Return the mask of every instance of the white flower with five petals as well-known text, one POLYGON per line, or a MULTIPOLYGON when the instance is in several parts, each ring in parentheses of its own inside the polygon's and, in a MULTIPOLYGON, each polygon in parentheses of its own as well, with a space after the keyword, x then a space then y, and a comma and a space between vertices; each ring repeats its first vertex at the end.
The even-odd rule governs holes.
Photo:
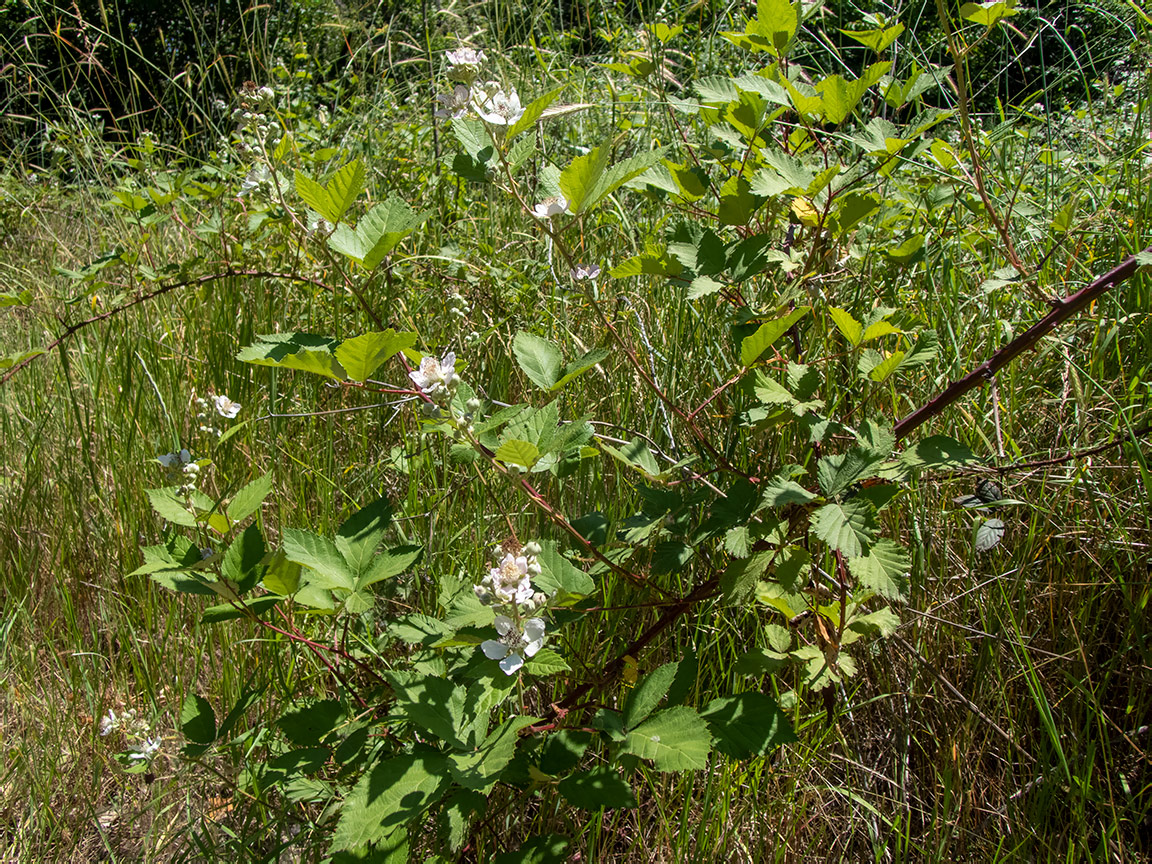
POLYGON ((561 215, 568 211, 568 200, 562 196, 557 197, 549 197, 534 206, 532 213, 534 217, 542 220, 561 215))
POLYGON ((522 631, 518 630, 515 622, 509 616, 497 615, 495 619, 495 626, 501 637, 499 640, 488 640, 482 643, 481 648, 486 657, 500 661, 499 665, 506 675, 511 675, 520 669, 525 663, 525 658, 532 658, 544 645, 545 623, 542 618, 531 618, 524 622, 522 631))
POLYGON ((436 99, 444 106, 434 112, 437 118, 448 119, 458 119, 465 116, 470 108, 471 93, 468 87, 461 83, 457 83, 450 94, 437 94, 436 99))
POLYGON ((517 94, 514 90, 509 93, 499 90, 475 106, 481 119, 493 126, 510 126, 517 122, 524 113, 524 109, 517 94))
POLYGON ((225 395, 214 395, 213 400, 216 411, 223 417, 228 418, 234 418, 238 413, 242 407, 240 403, 234 402, 225 395))

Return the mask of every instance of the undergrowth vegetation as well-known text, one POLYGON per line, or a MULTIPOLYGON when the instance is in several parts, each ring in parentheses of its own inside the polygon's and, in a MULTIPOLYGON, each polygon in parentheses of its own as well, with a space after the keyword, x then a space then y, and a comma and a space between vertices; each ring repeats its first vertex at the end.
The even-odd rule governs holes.
POLYGON ((483 861, 1145 861, 1152 852, 1152 645, 1148 644, 1150 295, 1147 16, 1133 5, 1061 16, 1009 2, 920 4, 887 11, 765 0, 747 8, 488 5, 361 10, 312 3, 220 13, 220 38, 196 27, 205 9, 191 2, 174 34, 135 7, 8 5, 0 215, 0 678, 0 855, 4 860, 483 861), (1059 65, 1036 46, 1067 48, 1059 65))

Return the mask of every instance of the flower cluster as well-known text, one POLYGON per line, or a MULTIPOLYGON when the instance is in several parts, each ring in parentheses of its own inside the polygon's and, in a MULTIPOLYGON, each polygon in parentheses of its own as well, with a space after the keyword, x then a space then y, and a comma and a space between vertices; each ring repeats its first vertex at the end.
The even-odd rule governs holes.
POLYGON ((167 470, 170 482, 179 483, 178 495, 189 496, 195 491, 201 468, 199 462, 193 459, 191 452, 187 449, 181 449, 180 451, 161 455, 156 457, 157 461, 167 470))
POLYGON ((162 741, 161 737, 152 737, 150 725, 138 716, 135 709, 128 709, 118 714, 111 709, 100 719, 100 736, 106 737, 115 732, 122 732, 131 743, 128 750, 122 755, 129 761, 151 761, 161 749, 162 741))
MULTIPOLYGON (((239 412, 242 406, 225 395, 212 395, 211 400, 216 414, 227 419, 235 418, 239 412)), ((198 409, 197 418, 200 424, 199 431, 219 437, 222 435, 222 430, 207 423, 210 417, 208 400, 197 396, 195 403, 198 409)))
POLYGON ((481 65, 485 59, 484 51, 465 48, 445 53, 449 64, 448 77, 454 84, 451 92, 437 95, 436 99, 440 105, 434 116, 444 119, 458 119, 472 115, 479 117, 490 127, 499 128, 510 126, 517 122, 524 113, 524 109, 515 90, 507 91, 496 81, 477 83, 481 65))
POLYGON ((543 647, 546 627, 543 617, 525 617, 543 608, 547 602, 545 595, 534 590, 531 579, 542 572, 536 556, 542 551, 539 544, 531 542, 523 548, 497 547, 498 562, 474 588, 477 597, 484 604, 502 610, 495 617, 495 625, 500 639, 483 641, 481 648, 487 658, 499 660, 500 668, 509 676, 519 669, 543 647))
POLYGON ((448 352, 441 360, 432 355, 423 357, 418 369, 410 372, 409 376, 418 389, 437 406, 447 405, 456 391, 460 380, 454 371, 455 361, 455 352, 448 352))

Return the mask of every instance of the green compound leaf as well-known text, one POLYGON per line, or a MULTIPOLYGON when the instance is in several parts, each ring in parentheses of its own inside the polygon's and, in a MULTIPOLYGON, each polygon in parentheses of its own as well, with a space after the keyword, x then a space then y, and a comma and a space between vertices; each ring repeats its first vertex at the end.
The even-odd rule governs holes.
POLYGON ((884 607, 874 612, 864 615, 852 616, 847 625, 847 629, 864 635, 879 635, 884 638, 891 636, 899 627, 900 619, 890 607, 884 607))
POLYGON ((336 588, 351 591, 356 587, 355 574, 351 571, 336 545, 330 540, 300 529, 285 528, 283 534, 284 550, 288 559, 312 570, 314 575, 309 581, 315 586, 326 589, 336 588))
POLYGON ((520 716, 503 723, 490 734, 478 749, 465 753, 458 752, 448 755, 448 765, 452 779, 465 788, 486 792, 493 786, 514 756, 519 730, 539 721, 540 717, 520 716))
POLYGON ((572 775, 557 784, 557 791, 570 804, 580 809, 596 811, 602 809, 633 808, 637 806, 636 798, 628 782, 610 766, 599 766, 588 771, 572 775))
POLYGON ((829 312, 838 330, 849 342, 853 346, 859 345, 862 339, 863 328, 861 322, 857 321, 848 311, 835 307, 830 307, 829 312))
POLYGON ((430 216, 430 212, 417 212, 401 199, 393 197, 375 206, 363 217, 355 228, 341 223, 329 237, 328 244, 333 250, 362 263, 369 270, 375 269, 383 260, 404 238, 418 227, 430 216))
POLYGON ((570 382, 593 368, 609 356, 610 352, 605 349, 594 349, 565 365, 560 374, 559 378, 549 389, 553 391, 559 390, 570 382))
POLYGON ((850 572, 858 583, 886 599, 903 602, 908 600, 908 573, 911 568, 911 559, 905 548, 887 538, 878 541, 873 545, 866 556, 857 558, 850 558, 848 562, 850 572))
POLYGON ((226 551, 221 562, 221 577, 236 583, 236 593, 242 594, 254 587, 263 578, 264 568, 263 564, 267 549, 258 525, 252 524, 233 540, 226 551))
POLYGON ((626 728, 633 728, 645 720, 665 696, 675 678, 679 665, 679 660, 662 665, 642 679, 631 692, 624 710, 623 721, 626 728))
POLYGON ((430 675, 398 673, 384 673, 396 696, 394 714, 408 720, 432 735, 457 747, 465 747, 466 737, 465 733, 467 693, 466 689, 445 679, 430 675))
POLYGON ((519 331, 513 339, 513 352, 521 368, 532 382, 544 390, 551 390, 562 378, 562 355, 558 346, 548 340, 526 331, 519 331))
POLYGON ((357 580, 357 590, 362 590, 380 581, 398 576, 408 569, 419 560, 423 553, 423 547, 414 545, 405 545, 389 549, 374 557, 367 569, 357 580))
POLYGON ((741 346, 741 363, 746 367, 750 366, 778 339, 798 321, 808 314, 811 308, 807 306, 801 306, 781 317, 770 320, 759 327, 757 331, 743 340, 741 346))
POLYGON ((333 218, 334 206, 330 200, 324 186, 297 170, 295 177, 295 186, 297 193, 304 202, 327 220, 334 223, 338 221, 338 217, 333 218))
POLYGON ((813 530, 817 537, 849 558, 861 557, 878 533, 873 507, 868 502, 857 499, 851 499, 843 503, 830 503, 817 510, 813 517, 813 530))
POLYGON ((347 519, 338 529, 335 539, 335 546, 352 572, 358 575, 366 571, 372 562, 374 554, 391 524, 392 508, 387 498, 382 497, 366 505, 347 519))
POLYGON ((264 595, 243 602, 239 607, 230 603, 221 604, 206 608, 202 613, 200 619, 201 623, 208 624, 218 623, 243 617, 247 617, 248 613, 259 617, 273 608, 284 598, 276 595, 264 595))
POLYGON ((447 759, 443 755, 421 748, 418 752, 396 756, 378 763, 362 777, 345 800, 329 851, 349 850, 386 839, 396 829, 422 814, 427 807, 439 800, 450 784, 447 759))
POLYGON ((787 717, 770 697, 760 692, 748 692, 737 695, 713 699, 700 714, 715 736, 715 749, 735 759, 747 759, 766 754, 776 747, 798 740, 787 717))
POLYGON ((366 381, 387 360, 399 352, 414 345, 417 339, 417 333, 407 331, 398 333, 391 328, 382 332, 371 332, 343 341, 335 350, 335 356, 346 372, 349 379, 356 381, 366 381))
POLYGON ((628 732, 623 747, 624 752, 635 754, 641 758, 653 760, 656 770, 666 772, 703 769, 707 764, 707 758, 712 746, 712 737, 704 720, 691 707, 677 706, 658 713, 635 729, 628 732))

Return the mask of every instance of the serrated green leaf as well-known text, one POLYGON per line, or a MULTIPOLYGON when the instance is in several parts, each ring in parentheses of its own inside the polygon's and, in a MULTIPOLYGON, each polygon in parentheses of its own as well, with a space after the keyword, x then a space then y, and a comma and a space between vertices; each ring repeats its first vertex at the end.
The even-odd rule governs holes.
POLYGON ((782 316, 766 322, 759 327, 756 332, 742 340, 741 347, 741 364, 746 367, 750 366, 787 331, 810 311, 811 307, 801 306, 782 316))
POLYGON ((423 551, 423 547, 414 545, 405 545, 389 549, 373 558, 365 571, 357 580, 357 590, 362 590, 381 581, 398 576, 413 566, 421 558, 423 551))
POLYGON ((712 746, 712 737, 704 720, 691 707, 677 706, 658 713, 636 728, 628 732, 622 750, 627 753, 633 753, 641 758, 653 760, 656 770, 664 772, 701 769, 707 766, 707 758, 712 746))
POLYGON ((535 577, 533 581, 541 591, 550 594, 561 592, 567 595, 588 596, 594 593, 596 589, 595 583, 590 576, 575 566, 561 554, 556 541, 547 541, 541 544, 542 548, 537 560, 541 567, 541 574, 535 577))
POLYGON ((536 464, 540 457, 540 452, 537 447, 529 442, 515 439, 511 439, 503 442, 494 454, 494 458, 506 464, 513 464, 518 465, 526 469, 530 469, 536 464))
POLYGON ((562 374, 562 355, 558 346, 548 340, 526 331, 519 331, 513 339, 513 352, 521 368, 532 382, 543 389, 550 390, 559 382, 562 374))
POLYGON ((864 45, 879 54, 889 47, 906 28, 901 22, 886 28, 878 28, 867 30, 840 30, 841 33, 864 45))
POLYGON ((544 648, 526 661, 525 669, 530 675, 541 678, 572 670, 561 655, 550 649, 544 648))
POLYGON ((229 520, 234 523, 239 523, 249 516, 256 512, 271 490, 271 473, 269 472, 246 485, 237 492, 227 507, 227 515, 229 520))
POLYGON ((956 468, 980 462, 969 447, 947 436, 940 435, 927 438, 907 448, 900 454, 899 459, 902 466, 908 469, 935 468, 956 468))
POLYGON ((829 503, 817 510, 812 519, 813 532, 820 539, 849 558, 861 557, 877 535, 878 531, 873 510, 869 503, 856 499, 850 499, 843 503, 829 503))
POLYGON ((560 377, 548 390, 554 391, 559 390, 575 379, 593 368, 609 356, 610 352, 605 349, 594 349, 565 365, 561 372, 560 377))
POLYGON ((344 223, 338 225, 328 239, 329 246, 334 250, 360 262, 369 270, 375 269, 400 241, 423 223, 429 216, 431 212, 417 212, 401 199, 392 197, 370 209, 354 228, 344 223))
POLYGON ((256 365, 288 368, 309 372, 342 381, 348 377, 333 353, 338 344, 337 340, 306 333, 283 333, 257 336, 257 342, 241 350, 236 356, 240 361, 256 365))
POLYGON ((862 341, 862 324, 846 311, 835 307, 830 307, 829 312, 837 328, 853 347, 857 345, 862 341))
POLYGON ((900 619, 890 607, 884 607, 872 613, 852 617, 848 624, 846 629, 865 635, 877 634, 884 638, 891 636, 899 627, 900 619))
POLYGON ((666 149, 662 147, 640 153, 626 159, 603 172, 597 180, 580 209, 571 212, 586 212, 626 183, 643 174, 661 161, 666 149))
POLYGON ((505 142, 509 143, 520 134, 529 129, 539 120, 546 110, 555 100, 563 90, 563 85, 550 91, 533 100, 524 110, 520 118, 505 131, 505 142))
POLYGON ((351 850, 387 838, 395 830, 422 814, 426 808, 438 801, 450 784, 446 757, 422 747, 418 752, 396 756, 378 763, 362 777, 345 800, 334 832, 330 851, 351 850))
POLYGON ((586 208, 586 204, 603 175, 608 163, 609 155, 609 148, 602 146, 595 148, 588 153, 577 157, 562 171, 559 180, 560 190, 569 203, 569 212, 580 215, 586 208))
POLYGON ((289 708, 275 724, 293 744, 300 746, 312 746, 320 744, 323 739, 340 726, 346 715, 344 704, 329 698, 289 708))
POLYGON ((988 518, 979 523, 976 529, 974 545, 977 551, 986 551, 997 545, 1002 539, 1005 533, 1005 523, 998 518, 988 518))
POLYGON ((883 359, 868 372, 868 376, 873 382, 881 383, 889 378, 901 365, 905 357, 905 352, 898 350, 893 352, 883 359))
POLYGON ((206 608, 201 615, 200 621, 204 624, 213 624, 244 617, 249 613, 258 617, 274 608, 283 598, 276 595, 264 595, 244 601, 238 606, 232 603, 221 604, 206 608))
POLYGON ((391 524, 392 508, 387 498, 382 497, 366 505, 343 522, 337 531, 334 544, 353 574, 359 575, 365 572, 372 562, 374 554, 391 524))
POLYGON ((153 508, 158 515, 169 522, 186 527, 198 527, 199 523, 195 515, 188 511, 185 500, 176 493, 177 487, 164 487, 144 490, 153 508))
POLYGON ((295 594, 299 587, 301 566, 294 562, 290 562, 281 550, 271 557, 271 559, 265 570, 262 585, 272 593, 284 596, 290 596, 295 594))
POLYGON ((330 222, 335 223, 339 221, 339 217, 334 215, 335 208, 329 197, 325 187, 298 170, 295 174, 295 186, 297 193, 306 204, 330 222))
POLYGON ((356 381, 365 381, 378 369, 381 364, 403 349, 412 347, 417 342, 417 333, 407 331, 398 333, 390 328, 382 332, 371 332, 343 341, 335 350, 335 356, 346 372, 349 379, 356 381))
POLYGON ((237 593, 242 594, 254 587, 262 578, 264 570, 263 563, 266 553, 266 549, 264 539, 257 525, 253 524, 233 540, 226 551, 221 562, 221 577, 236 583, 237 593))
POLYGON ((467 688, 440 677, 407 673, 389 673, 385 674, 397 699, 392 713, 413 723, 432 735, 456 747, 466 747, 467 705, 467 688))
POLYGON ((623 712, 623 721, 625 728, 632 728, 644 721, 659 704, 666 694, 676 676, 679 665, 679 660, 661 665, 639 681, 630 693, 623 712))
POLYGON ((339 222, 363 190, 365 185, 365 171, 362 161, 358 158, 342 167, 333 174, 326 187, 327 197, 332 209, 330 214, 322 214, 333 224, 339 222))
POLYGON ((557 791, 569 804, 580 809, 596 811, 602 809, 633 808, 637 806, 636 798, 628 782, 612 767, 604 765, 593 768, 587 771, 571 775, 560 782, 557 786, 557 791))
POLYGON ((477 749, 466 753, 456 752, 448 755, 448 764, 452 779, 465 788, 484 791, 491 788, 512 759, 518 739, 518 731, 540 720, 536 716, 518 716, 507 721, 496 728, 477 749))
POLYGON ((638 437, 632 439, 629 443, 618 449, 601 440, 597 442, 601 448, 617 459, 651 477, 656 477, 660 475, 660 470, 655 458, 644 441, 638 437))
POLYGON ((908 598, 908 573, 911 568, 911 559, 905 548, 887 538, 878 541, 872 546, 866 556, 848 559, 848 565, 853 578, 862 586, 889 600, 906 602, 908 598))
POLYGON ((760 692, 748 692, 714 699, 700 712, 715 737, 715 749, 733 758, 742 760, 765 755, 775 748, 798 740, 787 717, 772 698, 760 692))

